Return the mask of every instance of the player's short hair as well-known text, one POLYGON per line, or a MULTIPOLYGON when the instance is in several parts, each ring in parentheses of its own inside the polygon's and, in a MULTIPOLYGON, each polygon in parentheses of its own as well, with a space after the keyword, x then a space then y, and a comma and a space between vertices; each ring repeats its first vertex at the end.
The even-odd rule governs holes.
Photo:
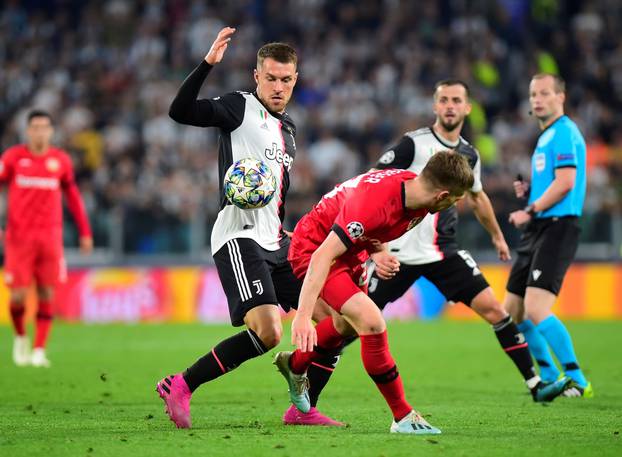
POLYGON ((272 42, 264 45, 257 51, 257 68, 260 68, 266 58, 271 58, 281 63, 292 63, 297 66, 298 57, 294 48, 288 44, 280 42, 272 42))
POLYGON ((47 112, 47 111, 35 109, 30 111, 27 116, 27 122, 28 126, 31 123, 32 119, 39 117, 43 117, 48 118, 51 124, 53 124, 53 119, 50 113, 47 112))
POLYGON ((470 96, 470 89, 468 85, 465 81, 458 79, 452 78, 448 78, 450 79, 445 79, 437 81, 434 86, 434 98, 436 98, 436 95, 439 88, 443 86, 452 86, 459 85, 464 88, 467 99, 468 100, 470 96))
POLYGON ((421 176, 435 188, 449 191, 451 195, 456 196, 462 195, 466 191, 472 188, 474 183, 474 177, 472 169, 469 164, 467 159, 461 154, 450 151, 439 151, 431 157, 422 171, 421 176))
POLYGON ((566 89, 566 84, 564 79, 560 76, 556 74, 543 72, 545 73, 541 73, 535 74, 532 78, 532 80, 539 79, 543 79, 547 77, 553 78, 554 82, 554 89, 555 93, 565 93, 566 89))

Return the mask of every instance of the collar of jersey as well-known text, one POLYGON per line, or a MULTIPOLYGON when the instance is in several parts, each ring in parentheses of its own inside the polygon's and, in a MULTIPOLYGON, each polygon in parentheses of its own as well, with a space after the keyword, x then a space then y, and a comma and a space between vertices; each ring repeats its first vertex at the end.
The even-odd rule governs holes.
POLYGON ((457 144, 450 144, 436 133, 433 127, 429 127, 430 130, 434 137, 444 146, 451 149, 454 149, 460 145, 461 139, 460 137, 456 143, 457 144))
POLYGON ((51 153, 52 148, 50 145, 45 152, 41 154, 37 154, 30 150, 27 144, 24 145, 24 150, 31 158, 36 159, 42 159, 46 157, 51 153))
POLYGON ((287 112, 280 113, 274 112, 269 109, 262 101, 258 96, 256 90, 252 92, 253 95, 262 106, 274 117, 279 118, 277 119, 282 119, 285 113, 287 112))
POLYGON ((550 128, 560 121, 563 118, 568 116, 566 114, 562 114, 561 116, 556 119, 544 129, 541 131, 540 135, 541 135, 550 128))

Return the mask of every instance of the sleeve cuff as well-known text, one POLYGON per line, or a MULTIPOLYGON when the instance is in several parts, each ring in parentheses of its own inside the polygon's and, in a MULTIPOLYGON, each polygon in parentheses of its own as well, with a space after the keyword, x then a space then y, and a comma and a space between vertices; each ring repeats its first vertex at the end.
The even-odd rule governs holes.
POLYGON ((348 248, 352 247, 354 243, 353 242, 346 233, 343 229, 343 228, 336 224, 334 224, 331 230, 337 234, 337 235, 346 247, 347 248, 348 248))

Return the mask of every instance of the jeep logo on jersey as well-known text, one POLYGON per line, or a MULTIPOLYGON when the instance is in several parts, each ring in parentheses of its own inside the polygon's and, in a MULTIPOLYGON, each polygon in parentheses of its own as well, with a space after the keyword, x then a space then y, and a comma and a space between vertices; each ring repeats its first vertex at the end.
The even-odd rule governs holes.
POLYGON ((282 163, 286 167, 289 172, 293 163, 293 159, 288 153, 283 151, 276 143, 272 143, 271 148, 266 148, 264 152, 266 157, 270 160, 274 160, 278 163, 282 163))
POLYGON ((379 162, 379 163, 384 164, 389 164, 393 162, 395 158, 395 154, 393 150, 391 150, 386 152, 380 157, 379 162))
POLYGON ((347 225, 347 229, 349 234, 352 239, 357 239, 361 237, 364 233, 364 229, 363 225, 359 222, 353 221, 355 222, 351 222, 347 225))

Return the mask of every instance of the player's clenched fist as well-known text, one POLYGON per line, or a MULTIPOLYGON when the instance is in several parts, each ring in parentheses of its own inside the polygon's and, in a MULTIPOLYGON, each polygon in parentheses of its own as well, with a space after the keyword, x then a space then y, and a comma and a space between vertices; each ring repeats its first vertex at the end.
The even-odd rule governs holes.
POLYGON ((205 60, 208 64, 213 65, 219 63, 222 59, 226 50, 231 39, 231 36, 235 33, 236 29, 231 27, 224 27, 218 34, 217 38, 213 43, 209 51, 205 57, 205 60))
POLYGON ((372 259, 376 265, 376 273, 381 279, 386 280, 393 278, 399 270, 400 263, 396 256, 393 255, 386 251, 381 251, 371 255, 372 259))

